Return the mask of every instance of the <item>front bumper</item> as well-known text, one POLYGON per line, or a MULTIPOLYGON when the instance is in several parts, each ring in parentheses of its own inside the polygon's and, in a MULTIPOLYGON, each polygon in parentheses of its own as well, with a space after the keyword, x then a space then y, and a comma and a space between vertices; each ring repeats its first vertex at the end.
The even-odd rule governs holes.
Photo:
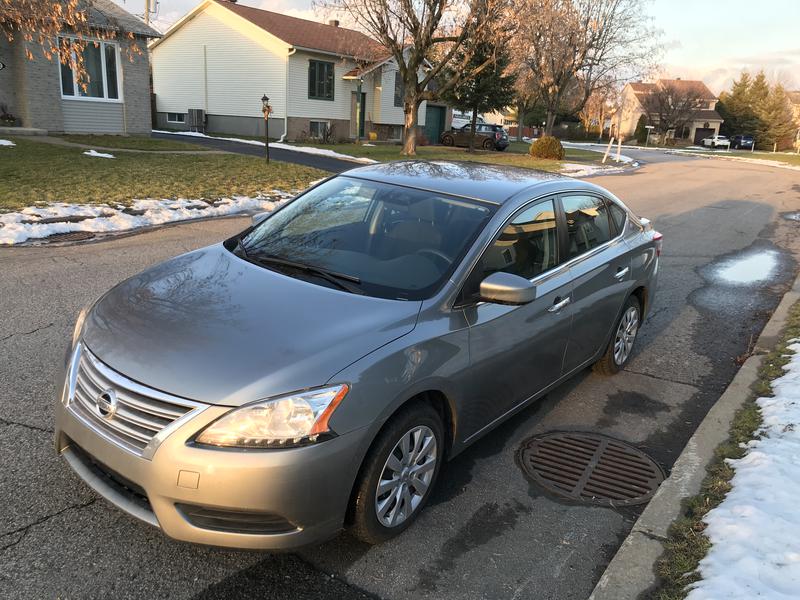
POLYGON ((150 460, 136 455, 98 435, 77 418, 71 409, 58 402, 56 412, 56 449, 87 484, 114 505, 142 521, 161 528, 166 535, 178 540, 218 546, 254 549, 289 549, 322 541, 334 536, 342 527, 351 491, 363 455, 365 430, 354 431, 315 445, 289 449, 248 451, 197 447, 185 444, 197 431, 230 409, 226 407, 210 406, 172 432, 159 446, 150 460), (259 524, 254 533, 253 523, 259 524))

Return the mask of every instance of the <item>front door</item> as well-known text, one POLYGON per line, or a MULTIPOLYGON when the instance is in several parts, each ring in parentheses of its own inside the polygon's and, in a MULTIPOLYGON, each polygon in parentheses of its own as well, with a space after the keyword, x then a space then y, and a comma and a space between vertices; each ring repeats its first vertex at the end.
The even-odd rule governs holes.
POLYGON ((356 137, 356 120, 358 120, 358 138, 365 138, 365 123, 366 93, 362 91, 361 96, 360 108, 358 105, 357 98, 359 93, 355 92, 351 92, 351 113, 350 136, 354 138, 356 137), (359 110, 358 115, 358 119, 356 119, 357 110, 359 110))
POLYGON ((438 144, 441 136, 444 130, 445 118, 445 107, 426 105, 426 117, 425 136, 430 144, 438 144))
POLYGON ((464 287, 465 313, 469 326, 470 369, 468 390, 469 394, 460 419, 464 434, 468 438, 519 406, 560 377, 571 324, 571 277, 568 269, 560 266, 555 198, 547 198, 524 208, 508 221, 497 238, 480 259, 464 287), (537 287, 536 299, 528 305, 514 306, 468 301, 476 299, 480 281, 496 271, 509 272, 534 281, 537 287))
POLYGON ((613 326, 631 287, 631 263, 630 250, 609 215, 609 206, 604 199, 598 196, 582 194, 571 194, 560 197, 567 224, 567 251, 565 259, 569 261, 573 280, 573 323, 564 366, 565 374, 598 357, 608 344, 613 326))

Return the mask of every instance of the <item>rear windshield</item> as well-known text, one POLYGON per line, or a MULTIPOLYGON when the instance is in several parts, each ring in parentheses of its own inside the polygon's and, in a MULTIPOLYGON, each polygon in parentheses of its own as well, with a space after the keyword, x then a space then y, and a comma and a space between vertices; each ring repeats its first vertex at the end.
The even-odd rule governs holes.
MULTIPOLYGON (((339 176, 316 187, 271 215, 241 239, 244 255, 255 262, 261 257, 277 258, 304 264, 347 277, 346 283, 356 285, 359 292, 378 297, 417 300, 429 297, 444 283, 495 211, 493 206, 468 199, 343 176, 339 176)), ((289 275, 330 286, 330 283, 308 271, 276 268, 289 275)), ((277 267, 264 261, 266 268, 277 267)))

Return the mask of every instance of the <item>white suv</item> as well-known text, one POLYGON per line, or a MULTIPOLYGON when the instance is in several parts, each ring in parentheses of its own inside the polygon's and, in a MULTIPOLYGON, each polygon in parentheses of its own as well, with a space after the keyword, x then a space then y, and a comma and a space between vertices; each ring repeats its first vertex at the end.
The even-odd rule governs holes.
POLYGON ((717 148, 715 147, 723 146, 730 150, 730 140, 726 136, 718 135, 714 135, 714 136, 706 138, 702 140, 702 145, 706 147, 717 148))

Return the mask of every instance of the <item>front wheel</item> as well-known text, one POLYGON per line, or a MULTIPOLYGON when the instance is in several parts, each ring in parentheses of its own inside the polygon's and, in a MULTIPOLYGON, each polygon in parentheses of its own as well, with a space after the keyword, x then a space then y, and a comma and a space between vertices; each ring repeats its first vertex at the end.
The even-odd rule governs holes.
POLYGON ((594 364, 594 371, 604 375, 612 375, 622 370, 630 358, 640 325, 641 317, 641 307, 637 297, 631 296, 626 301, 622 313, 616 323, 613 335, 606 351, 601 359, 594 364))
POLYGON ((482 145, 483 149, 488 150, 493 150, 495 146, 493 141, 490 139, 486 139, 483 143, 482 145))
POLYGON ((419 403, 402 410, 389 421, 376 439, 365 460, 356 485, 352 508, 352 532, 355 537, 370 544, 380 543, 398 535, 412 524, 428 500, 437 478, 443 457, 444 446, 443 427, 438 413, 428 404, 419 403))
POLYGON ((446 146, 453 146, 454 144, 454 139, 453 137, 449 135, 445 135, 442 139, 442 144, 446 146))

